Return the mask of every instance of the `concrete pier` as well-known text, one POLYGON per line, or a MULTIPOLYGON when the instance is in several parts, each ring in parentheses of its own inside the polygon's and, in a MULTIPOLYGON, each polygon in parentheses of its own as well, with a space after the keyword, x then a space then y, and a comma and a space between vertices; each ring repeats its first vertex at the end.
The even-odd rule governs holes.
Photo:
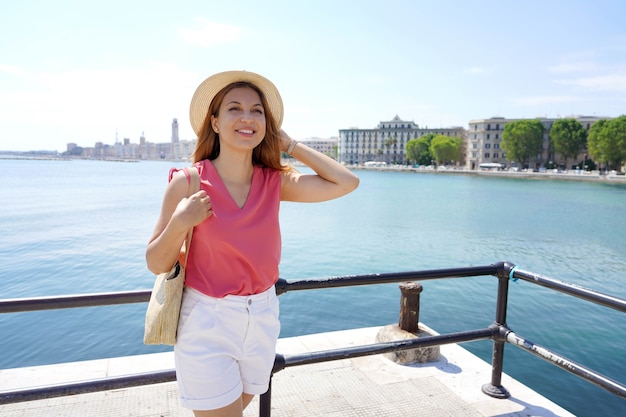
MULTIPOLYGON (((504 373, 501 383, 512 393, 509 399, 494 399, 482 393, 481 386, 491 379, 491 365, 457 345, 442 345, 438 361, 407 366, 395 363, 381 355, 377 355, 288 368, 274 375, 272 389, 272 417, 317 416, 348 417, 352 416, 507 417, 535 416, 540 417, 566 417, 574 415, 504 373)), ((12 404, 0 406, 0 413, 3 417, 56 416, 123 417, 192 416, 191 412, 181 407, 175 382, 12 404)), ((174 368, 173 353, 163 353, 25 368, 0 370, 0 389, 4 390, 174 368)), ((373 327, 279 339, 277 352, 285 354, 292 354, 376 343, 375 338, 381 327, 373 327)), ((247 417, 259 416, 258 396, 243 414, 247 417)))

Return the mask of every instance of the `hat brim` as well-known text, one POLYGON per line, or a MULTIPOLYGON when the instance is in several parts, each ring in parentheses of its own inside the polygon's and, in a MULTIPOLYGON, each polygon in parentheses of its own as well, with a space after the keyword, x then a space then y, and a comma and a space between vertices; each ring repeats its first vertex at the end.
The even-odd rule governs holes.
POLYGON ((210 105, 217 93, 230 84, 237 82, 248 82, 259 88, 263 93, 266 99, 277 128, 281 128, 283 117, 283 104, 282 99, 275 85, 266 78, 258 74, 247 71, 227 71, 212 75, 203 81, 196 90, 192 98, 190 106, 190 119, 192 127, 195 133, 198 134, 205 120, 210 105))

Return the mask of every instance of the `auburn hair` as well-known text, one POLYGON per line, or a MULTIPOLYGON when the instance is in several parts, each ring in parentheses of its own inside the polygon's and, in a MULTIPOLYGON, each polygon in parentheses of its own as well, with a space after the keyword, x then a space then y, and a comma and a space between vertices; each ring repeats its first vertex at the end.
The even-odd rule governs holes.
POLYGON ((263 92, 255 85, 249 82, 236 82, 228 85, 217 93, 210 104, 206 115, 202 125, 199 131, 196 146, 193 155, 193 162, 196 163, 204 159, 213 160, 219 156, 220 152, 219 134, 212 129, 211 116, 218 117, 220 107, 227 93, 236 88, 249 87, 258 93, 264 110, 266 125, 265 137, 253 150, 252 163, 256 165, 267 167, 283 171, 290 169, 287 165, 283 165, 281 161, 280 133, 263 92))

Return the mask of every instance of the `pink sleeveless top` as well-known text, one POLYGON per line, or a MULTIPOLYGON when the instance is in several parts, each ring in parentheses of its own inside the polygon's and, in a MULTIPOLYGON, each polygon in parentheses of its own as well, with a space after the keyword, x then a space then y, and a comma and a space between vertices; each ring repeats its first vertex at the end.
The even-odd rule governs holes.
POLYGON ((273 169, 255 166, 250 190, 244 206, 240 208, 234 201, 214 166, 208 159, 195 164, 199 171, 201 182, 201 189, 206 191, 212 202, 213 214, 194 229, 186 270, 185 285, 212 297, 221 298, 227 295, 249 295, 263 292, 275 284, 279 276, 278 267, 281 256, 281 237, 279 223, 279 215, 281 180, 280 172, 273 169))

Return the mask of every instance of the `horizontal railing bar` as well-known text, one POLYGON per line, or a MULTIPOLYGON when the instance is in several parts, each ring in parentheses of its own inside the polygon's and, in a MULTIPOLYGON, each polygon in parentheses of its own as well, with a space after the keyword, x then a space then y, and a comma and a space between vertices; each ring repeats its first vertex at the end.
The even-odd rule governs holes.
POLYGON ((513 277, 564 293, 601 305, 626 313, 626 300, 583 287, 554 279, 527 271, 522 270, 515 268, 513 272, 513 277))
POLYGON ((506 336, 506 341, 511 344, 520 348, 557 366, 577 376, 606 390, 623 398, 626 398, 626 386, 603 375, 589 368, 574 362, 546 348, 536 344, 515 334, 513 331, 509 331, 506 336))
MULTIPOLYGON (((288 281, 280 278, 276 285, 277 293, 281 294, 290 291, 351 286, 379 284, 408 281, 479 276, 490 275, 495 275, 499 269, 498 265, 482 266, 406 272, 340 276, 334 277, 288 281)), ((152 290, 136 290, 132 291, 86 294, 37 297, 29 298, 0 300, 0 314, 6 313, 101 306, 148 302, 152 290)))
MULTIPOLYGON (((379 284, 409 281, 421 281, 433 279, 468 277, 491 275, 496 275, 499 270, 498 264, 485 266, 391 273, 353 275, 289 281, 282 279, 276 284, 278 294, 290 291, 379 284)), ((0 314, 5 313, 59 309, 100 306, 148 302, 152 290, 136 290, 135 291, 53 296, 0 300, 0 314)), ((589 289, 516 268, 513 272, 513 277, 562 292, 583 299, 621 311, 626 313, 626 300, 589 289)))
POLYGON ((288 291, 343 287, 365 285, 393 283, 407 281, 423 281, 436 279, 470 277, 490 275, 496 275, 500 269, 500 265, 492 264, 494 265, 457 268, 389 273, 364 274, 360 275, 349 275, 330 277, 306 279, 290 281, 280 280, 276 285, 277 293, 281 294, 288 291))
POLYGON ((127 388, 160 383, 175 381, 176 377, 175 369, 165 370, 113 377, 109 377, 65 384, 48 385, 25 389, 19 389, 0 392, 0 405, 59 397, 73 395, 91 393, 101 391, 127 388))
POLYGON ((441 335, 427 336, 399 341, 384 342, 373 344, 342 348, 296 354, 292 354, 282 355, 281 361, 277 361, 274 372, 278 372, 286 367, 297 366, 316 363, 332 361, 386 353, 441 345, 487 339, 491 339, 497 330, 490 328, 481 329, 441 335))
POLYGON ((33 311, 70 308, 101 306, 123 304, 147 302, 149 301, 151 290, 137 290, 135 291, 100 293, 76 295, 51 296, 15 299, 0 300, 0 313, 7 313, 33 311))
MULTIPOLYGON (((281 370, 288 366, 295 366, 385 353, 453 343, 457 343, 491 338, 494 332, 491 328, 441 335, 423 337, 401 341, 380 343, 368 345, 291 355, 282 355, 278 354, 274 372, 281 370)), ((0 405, 5 404, 38 400, 71 395, 83 394, 101 391, 126 388, 172 381, 176 380, 175 370, 164 370, 152 372, 96 379, 70 383, 44 386, 0 392, 0 405)))

